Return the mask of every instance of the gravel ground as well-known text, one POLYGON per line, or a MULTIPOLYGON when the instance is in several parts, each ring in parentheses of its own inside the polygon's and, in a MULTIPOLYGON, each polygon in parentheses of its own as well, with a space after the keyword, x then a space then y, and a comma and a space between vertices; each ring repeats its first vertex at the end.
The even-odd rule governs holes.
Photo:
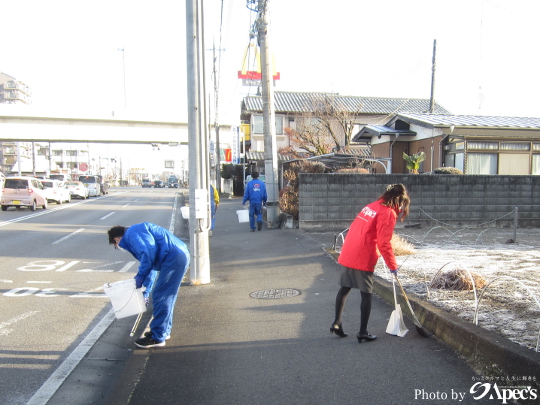
MULTIPOLYGON (((537 350, 540 326, 540 229, 519 229, 515 236, 513 230, 492 228, 484 229, 452 229, 443 227, 427 228, 412 228, 396 227, 395 233, 406 239, 414 248, 415 254, 397 257, 398 264, 404 264, 399 273, 401 282, 406 290, 459 317, 473 323, 478 301, 478 325, 503 336, 510 340, 533 350, 537 350), (454 291, 429 288, 434 277, 455 269, 461 269, 482 276, 487 282, 486 287, 474 291, 454 291)), ((335 232, 331 233, 311 233, 325 248, 333 245, 335 232)), ((392 280, 381 259, 376 269, 376 276, 392 280)))

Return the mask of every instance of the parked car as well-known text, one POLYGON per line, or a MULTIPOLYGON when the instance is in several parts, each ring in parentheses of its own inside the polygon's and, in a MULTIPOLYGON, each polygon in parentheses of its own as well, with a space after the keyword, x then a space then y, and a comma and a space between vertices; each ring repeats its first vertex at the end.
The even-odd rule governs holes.
POLYGON ((53 180, 40 180, 43 185, 46 186, 46 193, 48 202, 54 201, 58 204, 62 204, 64 202, 71 202, 71 196, 69 190, 65 187, 64 183, 58 180, 53 180))
POLYGON ((78 198, 87 199, 89 196, 89 191, 85 184, 79 181, 66 181, 65 185, 70 194, 72 198, 78 198))
POLYGON ((153 184, 153 183, 150 179, 146 178, 144 179, 142 179, 142 184, 141 184, 143 188, 146 187, 147 187, 151 188, 153 184))
POLYGON ((164 182, 160 180, 156 180, 155 182, 154 180, 154 188, 164 188, 165 186, 164 182))
POLYGON ((19 209, 23 207, 28 207, 34 212, 38 206, 40 206, 47 210, 47 202, 46 187, 41 183, 39 179, 32 177, 22 176, 20 177, 7 177, 5 180, 0 201, 2 211, 6 211, 10 207, 15 207, 19 209))
POLYGON ((87 187, 89 191, 89 195, 90 197, 94 196, 96 197, 100 195, 101 191, 101 185, 100 181, 99 176, 93 175, 87 175, 83 176, 79 176, 79 181, 84 183, 87 187))

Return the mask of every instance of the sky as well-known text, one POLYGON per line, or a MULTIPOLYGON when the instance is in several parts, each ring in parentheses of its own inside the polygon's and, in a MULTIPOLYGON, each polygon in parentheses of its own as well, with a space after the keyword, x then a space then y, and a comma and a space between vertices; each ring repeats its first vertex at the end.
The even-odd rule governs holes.
MULTIPOLYGON (((269 0, 270 20, 269 44, 281 77, 274 89, 282 91, 335 92, 342 95, 430 99, 433 43, 437 39, 435 99, 454 114, 471 115, 540 116, 540 95, 538 36, 534 21, 540 10, 538 0, 434 0, 384 1, 344 0, 336 3, 318 0, 269 0)), ((185 1, 157 0, 150 2, 138 0, 47 0, 0 0, 4 17, 2 23, 3 38, 0 42, 0 71, 26 83, 31 88, 33 103, 27 110, 100 117, 127 117, 187 121, 186 26, 185 1)), ((211 120, 216 119, 214 92, 212 49, 216 48, 216 68, 219 76, 217 121, 225 125, 238 125, 242 97, 256 92, 255 88, 243 87, 236 73, 241 69, 244 52, 250 41, 250 31, 257 14, 247 9, 245 0, 204 0, 206 85, 211 120)))

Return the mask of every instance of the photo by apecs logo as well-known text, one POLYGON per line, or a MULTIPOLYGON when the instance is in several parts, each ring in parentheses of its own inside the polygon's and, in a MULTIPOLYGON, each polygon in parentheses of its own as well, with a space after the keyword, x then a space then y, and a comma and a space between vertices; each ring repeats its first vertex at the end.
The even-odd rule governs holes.
POLYGON ((475 400, 481 399, 485 397, 489 394, 489 399, 498 399, 502 400, 502 404, 507 404, 507 400, 533 400, 537 399, 537 389, 532 388, 531 386, 509 387, 498 387, 496 383, 492 384, 488 383, 482 383, 478 382, 471 387, 470 392, 475 400))

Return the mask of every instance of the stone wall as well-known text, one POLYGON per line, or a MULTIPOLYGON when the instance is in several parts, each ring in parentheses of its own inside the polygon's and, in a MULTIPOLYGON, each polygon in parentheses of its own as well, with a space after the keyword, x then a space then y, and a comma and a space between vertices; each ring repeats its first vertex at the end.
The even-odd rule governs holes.
POLYGON ((299 228, 307 229, 341 230, 347 228, 361 208, 373 201, 384 192, 388 184, 402 183, 407 187, 412 201, 409 216, 404 223, 409 224, 420 223, 424 226, 433 226, 447 224, 451 226, 514 227, 514 209, 518 207, 518 227, 540 227, 540 176, 480 175, 373 174, 300 174, 299 228))

